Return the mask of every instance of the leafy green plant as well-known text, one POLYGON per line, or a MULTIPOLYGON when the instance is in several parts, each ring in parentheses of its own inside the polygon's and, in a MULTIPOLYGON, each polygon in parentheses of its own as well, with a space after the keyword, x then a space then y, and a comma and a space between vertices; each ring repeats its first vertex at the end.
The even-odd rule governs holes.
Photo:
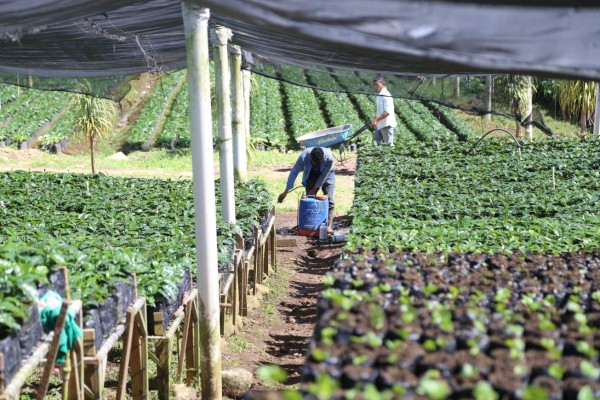
POLYGON ((282 368, 276 365, 264 365, 258 368, 257 372, 257 376, 269 384, 272 385, 285 382, 288 376, 287 372, 282 368))
POLYGON ((473 390, 473 396, 475 400, 498 400, 499 396, 497 392, 493 389, 492 385, 488 382, 483 381, 479 381, 473 390))
POLYGON ((433 370, 428 370, 424 375, 419 381, 419 384, 416 390, 418 394, 426 396, 433 400, 442 400, 447 398, 451 394, 451 389, 447 382, 444 380, 439 379, 440 375, 439 371, 433 370))

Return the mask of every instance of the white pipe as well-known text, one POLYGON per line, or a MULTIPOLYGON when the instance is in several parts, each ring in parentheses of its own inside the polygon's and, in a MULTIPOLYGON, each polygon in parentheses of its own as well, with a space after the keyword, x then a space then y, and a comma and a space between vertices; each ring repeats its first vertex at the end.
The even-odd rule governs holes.
POLYGON ((594 123, 593 131, 594 135, 600 135, 600 82, 596 82, 597 89, 596 94, 595 112, 594 123))
POLYGON ((242 71, 243 81, 244 102, 245 106, 245 111, 244 115, 245 119, 244 123, 246 139, 246 143, 250 143, 251 138, 250 125, 250 107, 251 85, 251 71, 247 70, 242 71))
POLYGON ((195 221, 197 276, 199 303, 201 373, 201 382, 202 398, 220 400, 222 395, 220 332, 220 309, 215 195, 213 165, 211 106, 208 41, 208 22, 210 15, 209 9, 195 5, 192 0, 187 0, 182 3, 182 8, 186 41, 186 46, 190 103, 190 119, 195 221))
POLYGON ((455 80, 455 84, 454 97, 460 97, 460 77, 456 77, 455 80))
POLYGON ((532 142, 533 140, 533 126, 531 123, 532 119, 533 105, 533 80, 531 76, 528 77, 527 101, 527 107, 525 113, 528 116, 526 121, 530 123, 526 126, 526 130, 528 137, 529 141, 532 142))
POLYGON ((220 168, 221 200, 223 220, 230 223, 236 223, 235 210, 234 181, 231 118, 231 103, 230 76, 228 60, 227 44, 232 35, 230 28, 218 27, 211 30, 211 39, 215 47, 214 56, 215 87, 217 100, 219 143, 219 160, 220 168))
POLYGON ((231 46, 231 58, 232 102, 232 122, 233 144, 234 175, 236 179, 243 182, 247 180, 247 160, 246 151, 245 120, 245 107, 242 81, 241 60, 241 51, 239 46, 231 46))
MULTIPOLYGON (((487 75, 485 79, 486 79, 485 96, 485 111, 491 111, 492 107, 492 85, 493 81, 491 75, 487 75)), ((491 113, 487 113, 486 115, 485 113, 485 119, 490 120, 491 120, 491 113)))

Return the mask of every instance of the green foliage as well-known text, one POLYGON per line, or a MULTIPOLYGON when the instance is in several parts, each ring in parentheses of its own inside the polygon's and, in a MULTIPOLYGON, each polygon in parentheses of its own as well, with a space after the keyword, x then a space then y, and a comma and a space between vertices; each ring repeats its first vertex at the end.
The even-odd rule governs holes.
POLYGON ((288 374, 284 369, 279 366, 275 365, 263 365, 257 369, 257 374, 259 378, 271 385, 274 385, 279 383, 283 383, 287 380, 288 374))
MULTIPOLYGON (((45 243, 59 241, 57 246, 47 246, 48 256, 55 262, 43 265, 65 264, 69 267, 74 298, 81 298, 86 306, 97 304, 105 298, 114 283, 123 281, 131 272, 136 272, 140 294, 147 297, 149 305, 160 298, 172 298, 184 270, 195 268, 195 245, 192 181, 166 181, 151 179, 134 179, 95 175, 89 176, 69 174, 12 172, 0 174, 0 197, 4 202, 4 207, 0 208, 0 243, 24 242, 15 249, 26 248, 28 243, 45 243)), ((260 217, 273 206, 265 184, 255 179, 238 186, 237 202, 245 207, 239 207, 237 215, 240 226, 227 224, 217 219, 217 238, 220 264, 229 263, 236 233, 252 232, 260 217)), ((220 185, 216 184, 216 197, 220 198, 220 185)), ((3 274, 0 281, 10 279, 11 274, 3 274)), ((23 280, 21 286, 25 287, 27 281, 23 280)))
POLYGON ((572 81, 558 80, 554 82, 555 94, 561 111, 565 120, 575 121, 579 120, 581 125, 580 127, 582 132, 585 132, 588 124, 592 123, 596 105, 597 83, 586 81, 572 81))
POLYGON ((548 141, 522 146, 523 161, 516 156, 514 143, 490 139, 469 153, 470 148, 458 143, 444 143, 434 146, 417 143, 398 143, 395 148, 383 150, 373 146, 362 147, 359 156, 359 166, 355 181, 355 197, 350 213, 353 217, 353 229, 348 238, 348 249, 355 249, 359 246, 386 249, 392 246, 409 251, 478 252, 490 253, 512 251, 551 253, 597 249, 600 245, 597 229, 600 219, 595 211, 600 190, 595 170, 589 167, 589 162, 597 157, 594 146, 576 141, 548 141), (555 172, 555 188, 552 181, 552 168, 555 172))
MULTIPOLYGON (((250 117, 251 137, 254 143, 264 144, 268 146, 284 146, 288 144, 288 139, 285 128, 285 120, 280 89, 280 84, 277 80, 271 79, 258 75, 254 75, 256 84, 251 91, 250 104, 250 117)), ((265 66, 265 72, 275 75, 273 67, 265 66)))
MULTIPOLYGON (((289 119, 291 131, 293 137, 298 137, 304 134, 326 128, 327 127, 321 112, 318 101, 313 90, 309 88, 302 87, 286 83, 282 83, 282 88, 286 95, 286 106, 290 115, 289 119)), ((303 71, 298 66, 281 66, 280 72, 281 76, 286 79, 294 82, 307 85, 306 78, 303 71)))
MULTIPOLYGON (((331 126, 339 126, 347 124, 351 124, 354 130, 359 128, 364 125, 367 121, 362 121, 347 94, 324 91, 316 91, 317 97, 321 100, 324 105, 326 114, 331 122, 331 126)), ((327 73, 311 70, 307 70, 307 75, 314 86, 342 91, 342 87, 336 82, 334 78, 327 73)))
POLYGON ((17 112, 13 112, 9 121, 2 129, 0 136, 11 140, 16 143, 22 143, 33 137, 42 126, 53 118, 55 114, 68 104, 69 100, 69 94, 62 92, 58 92, 40 91, 31 89, 30 92, 31 99, 17 112))
POLYGON ((473 390, 473 396, 475 400, 499 400, 499 395, 495 391, 490 383, 483 381, 479 381, 473 390))
POLYGON ((549 395, 547 389, 544 388, 539 386, 534 385, 532 386, 528 386, 525 390, 523 394, 523 400, 549 400, 549 395))
MULTIPOLYGON (((509 108, 511 112, 517 112, 524 117, 526 117, 525 108, 529 100, 528 100, 530 85, 530 77, 521 75, 510 75, 499 75, 494 78, 494 96, 497 101, 506 104, 509 108)), ((535 90, 535 86, 531 84, 532 90, 535 90)))
POLYGON ((166 104, 165 100, 169 97, 169 94, 177 84, 187 77, 185 69, 165 75, 154 87, 145 105, 127 137, 125 143, 128 149, 134 149, 138 150, 151 139, 160 116, 167 111, 164 110, 166 104))
POLYGON ((416 390, 418 394, 425 396, 432 400, 442 400, 447 398, 451 394, 451 389, 447 382, 444 380, 439 379, 439 371, 431 370, 425 373, 423 377, 419 380, 419 384, 416 390))
POLYGON ((31 246, 23 243, 2 243, 0 247, 0 331, 7 330, 18 330, 20 326, 20 321, 26 317, 28 304, 37 302, 38 298, 37 285, 47 282, 47 276, 51 268, 62 261, 55 252, 48 252, 46 246, 40 243, 31 246))

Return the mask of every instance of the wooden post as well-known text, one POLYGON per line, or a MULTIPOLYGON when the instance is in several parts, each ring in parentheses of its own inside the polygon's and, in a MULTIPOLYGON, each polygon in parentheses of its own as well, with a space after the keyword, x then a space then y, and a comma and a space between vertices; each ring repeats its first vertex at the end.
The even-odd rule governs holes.
POLYGON ((66 320, 68 307, 72 303, 68 300, 64 299, 57 319, 51 344, 48 354, 41 381, 35 399, 40 400, 44 399, 47 393, 50 377, 54 367, 59 347, 60 339, 66 320))
POLYGON ((277 242, 276 227, 276 223, 275 210, 273 210, 273 222, 271 232, 271 264, 274 271, 275 272, 277 272, 277 242))
POLYGON ((199 312, 199 306, 198 297, 197 293, 190 306, 192 324, 191 324, 190 329, 192 334, 193 340, 189 341, 185 349, 186 355, 186 384, 190 386, 195 383, 200 381, 201 366, 200 353, 200 335, 199 312))
MULTIPOLYGON (((91 365, 87 368, 84 368, 84 392, 86 396, 92 399, 97 399, 101 398, 101 383, 103 380, 102 365, 95 364, 97 365, 91 365)), ((95 329, 83 329, 84 357, 95 358, 97 350, 95 346, 95 329)))
POLYGON ((197 325, 197 314, 194 309, 197 305, 197 289, 194 289, 187 298, 185 302, 185 312, 183 334, 179 354, 177 374, 177 381, 180 382, 183 370, 184 360, 186 364, 186 376, 187 384, 190 386, 197 376, 193 372, 198 370, 199 364, 195 363, 196 346, 199 346, 194 333, 194 331, 197 325))
POLYGON ((260 254, 260 233, 261 231, 259 227, 255 227, 255 241, 254 258, 253 281, 253 295, 256 296, 256 286, 258 277, 258 273, 260 254))
POLYGON ((248 285, 249 263, 249 259, 244 259, 242 268, 242 272, 239 278, 240 305, 240 316, 247 316, 247 307, 248 285))
POLYGON ((146 305, 145 301, 135 316, 134 345, 131 350, 132 354, 130 369, 131 377, 132 397, 133 400, 139 400, 148 399, 149 385, 147 366, 148 366, 148 341, 146 315, 146 305))
POLYGON ((268 230, 265 236, 265 240, 263 246, 263 261, 262 263, 263 267, 261 273, 262 271, 262 280, 264 280, 266 276, 270 274, 269 266, 270 250, 271 241, 270 240, 270 230, 268 230))
POLYGON ((125 328, 123 339, 123 348, 121 361, 120 365, 116 400, 122 400, 125 398, 127 379, 127 366, 131 372, 131 377, 132 399, 136 400, 148 398, 148 382, 147 365, 148 361, 146 319, 146 305, 145 298, 141 297, 134 304, 128 308, 127 312, 125 328))
MULTIPOLYGON (((84 355, 83 335, 75 341, 74 346, 70 351, 69 358, 71 370, 68 379, 65 378, 63 384, 63 399, 67 400, 84 399, 84 365, 83 361, 84 355)), ((79 309, 75 314, 75 321, 79 326, 83 326, 82 304, 78 299, 78 307, 72 307, 79 309)))
MULTIPOLYGON (((159 399, 170 399, 170 389, 172 385, 170 378, 169 368, 172 362, 171 353, 171 340, 165 340, 158 339, 155 346, 157 370, 157 390, 159 399)), ((154 336, 163 336, 165 332, 164 331, 162 320, 163 313, 154 313, 154 336), (156 323, 157 314, 160 314, 160 323, 156 323)))

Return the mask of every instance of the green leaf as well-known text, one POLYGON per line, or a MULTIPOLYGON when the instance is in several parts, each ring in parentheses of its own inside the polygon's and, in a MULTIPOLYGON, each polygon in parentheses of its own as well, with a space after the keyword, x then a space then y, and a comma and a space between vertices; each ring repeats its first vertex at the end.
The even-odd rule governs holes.
POLYGON ((257 370, 257 374, 259 378, 271 385, 276 385, 276 384, 285 382, 288 376, 287 372, 282 368, 276 365, 263 365, 257 370))

